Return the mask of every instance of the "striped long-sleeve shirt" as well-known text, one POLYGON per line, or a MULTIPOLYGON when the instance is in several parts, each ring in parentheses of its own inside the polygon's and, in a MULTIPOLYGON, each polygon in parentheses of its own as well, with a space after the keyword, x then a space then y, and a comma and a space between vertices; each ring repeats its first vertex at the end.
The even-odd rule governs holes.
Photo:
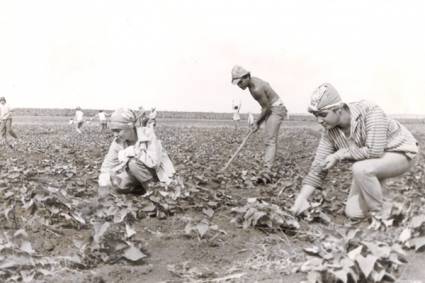
POLYGON ((348 138, 339 127, 332 128, 323 132, 315 157, 308 174, 304 179, 303 183, 315 187, 320 187, 323 181, 326 176, 327 172, 322 170, 322 164, 328 155, 335 153, 340 160, 361 160, 381 157, 386 152, 401 152, 411 159, 418 153, 418 143, 411 133, 402 125, 397 121, 387 116, 380 107, 372 103, 365 101, 361 101, 348 104, 351 115, 351 126, 350 135, 348 138))

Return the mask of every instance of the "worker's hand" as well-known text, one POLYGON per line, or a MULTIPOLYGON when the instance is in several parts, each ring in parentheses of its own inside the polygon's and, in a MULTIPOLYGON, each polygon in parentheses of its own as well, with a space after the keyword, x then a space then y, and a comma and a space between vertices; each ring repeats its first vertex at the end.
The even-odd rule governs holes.
POLYGON ((302 213, 303 211, 307 210, 310 206, 309 202, 307 200, 306 196, 300 193, 297 197, 293 205, 290 210, 294 215, 298 215, 302 213))
POLYGON ((339 160, 338 156, 335 154, 329 154, 322 163, 321 166, 322 166, 322 170, 324 170, 326 171, 332 168, 339 160))
POLYGON ((254 123, 251 127, 251 132, 255 133, 256 132, 258 131, 259 127, 260 126, 256 123, 254 123))
POLYGON ((98 178, 98 181, 99 187, 107 187, 111 185, 111 183, 110 174, 106 173, 101 173, 98 178))
POLYGON ((294 215, 298 215, 309 208, 310 206, 308 199, 315 189, 313 186, 307 185, 303 185, 293 205, 290 210, 294 215))

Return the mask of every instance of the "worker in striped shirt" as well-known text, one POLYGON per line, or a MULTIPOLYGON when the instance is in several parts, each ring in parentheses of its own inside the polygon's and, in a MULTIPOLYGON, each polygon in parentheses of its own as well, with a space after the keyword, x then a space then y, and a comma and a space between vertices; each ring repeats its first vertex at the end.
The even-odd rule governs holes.
POLYGON ((324 128, 310 171, 303 181, 303 185, 291 209, 294 214, 300 214, 309 207, 308 198, 317 187, 321 187, 328 170, 335 166, 340 160, 348 160, 353 161, 352 172, 353 176, 351 188, 346 202, 345 213, 350 218, 365 218, 372 212, 380 212, 383 202, 382 181, 387 178, 399 176, 407 171, 413 166, 415 157, 419 150, 417 141, 407 129, 397 121, 387 116, 380 107, 372 103, 365 101, 350 103, 344 103, 336 90, 331 84, 325 83, 318 87, 313 93, 308 111, 313 114, 324 128))

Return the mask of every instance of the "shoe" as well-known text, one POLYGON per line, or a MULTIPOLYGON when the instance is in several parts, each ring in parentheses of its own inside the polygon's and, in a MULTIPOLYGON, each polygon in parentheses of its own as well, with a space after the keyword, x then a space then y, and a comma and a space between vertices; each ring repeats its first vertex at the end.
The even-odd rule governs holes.
POLYGON ((142 186, 138 186, 134 188, 131 192, 131 194, 138 196, 141 196, 145 194, 146 193, 146 189, 142 186))
POLYGON ((272 182, 272 179, 270 174, 266 172, 262 172, 264 173, 261 173, 259 177, 257 179, 256 183, 259 184, 268 184, 272 182))

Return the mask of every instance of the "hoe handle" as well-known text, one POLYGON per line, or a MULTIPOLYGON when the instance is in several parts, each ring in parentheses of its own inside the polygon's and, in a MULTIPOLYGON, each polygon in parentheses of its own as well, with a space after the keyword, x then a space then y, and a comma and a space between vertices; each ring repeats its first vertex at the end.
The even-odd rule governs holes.
POLYGON ((254 132, 251 129, 249 132, 242 142, 238 148, 226 164, 220 171, 220 172, 224 172, 230 164, 235 158, 240 151, 246 143, 249 138, 254 132))

